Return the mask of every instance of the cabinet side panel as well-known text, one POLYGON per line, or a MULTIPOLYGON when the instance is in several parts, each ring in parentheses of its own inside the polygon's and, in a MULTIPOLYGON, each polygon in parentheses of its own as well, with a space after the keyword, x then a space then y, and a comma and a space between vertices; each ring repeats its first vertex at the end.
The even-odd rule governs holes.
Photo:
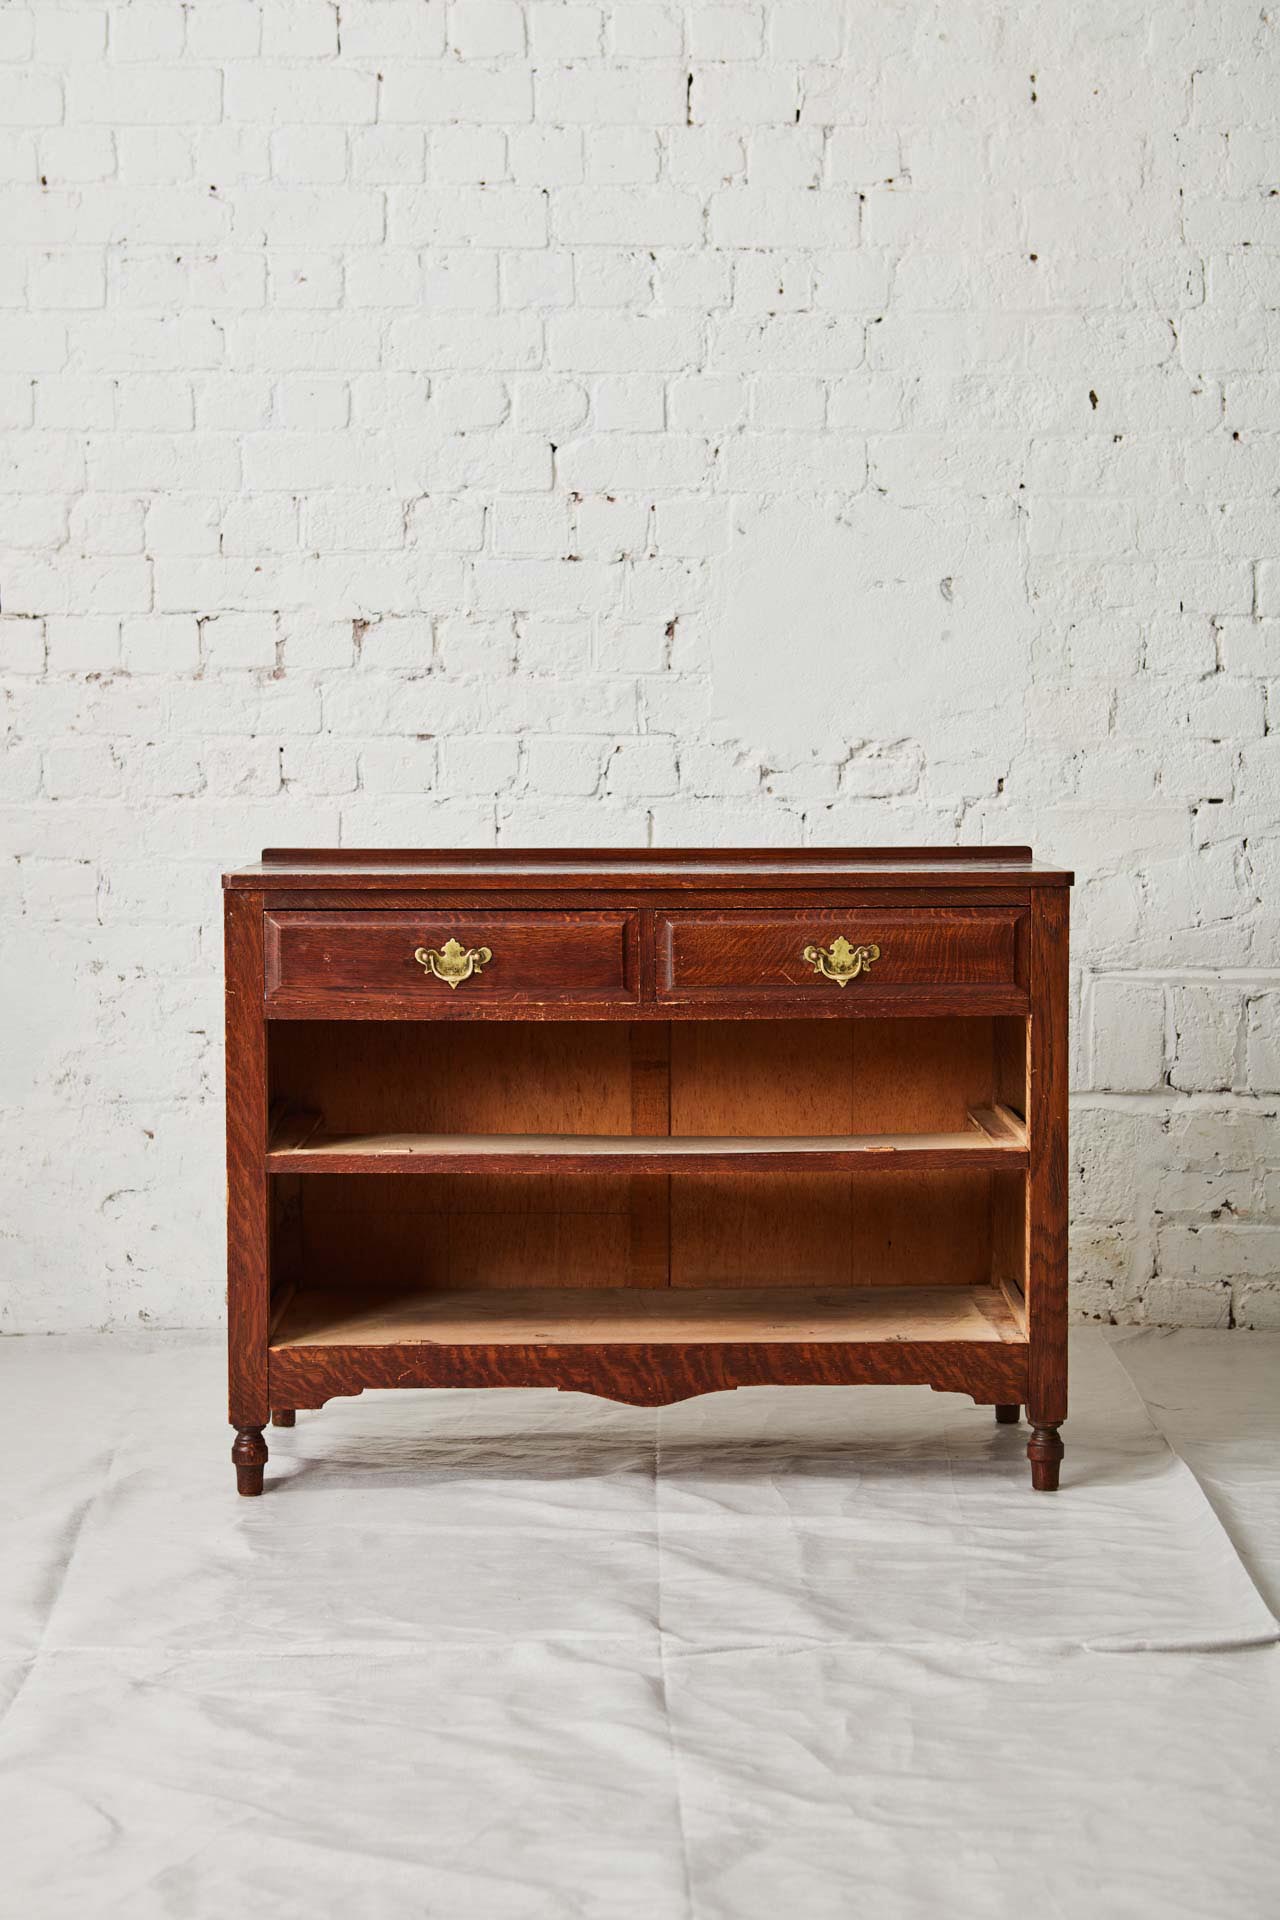
POLYGON ((1025 1330, 1026 1318, 1025 1308, 1027 1253, 1027 1175, 1023 1172, 995 1172, 991 1177, 992 1201, 991 1226, 992 1249, 991 1278, 1004 1293, 1016 1320, 1025 1330))
POLYGON ((227 1277, 229 1418, 239 1428, 263 1426, 268 1417, 267 1353, 270 1298, 268 1183, 263 1164, 267 1127, 267 1082, 265 1028, 263 1018, 263 915, 260 895, 230 892, 225 895, 225 1009, 227 1177, 227 1277))
POLYGON ((1027 1202, 1029 1381, 1028 1413, 1034 1425, 1054 1426, 1067 1416, 1067 1378, 1068 991, 1069 895, 1064 888, 1038 891, 1033 907, 1029 1099, 1030 1165, 1027 1202))
POLYGON ((1028 1110, 1028 1022, 1024 1017, 1004 1016, 993 1020, 995 1075, 995 1099, 1025 1118, 1028 1110))

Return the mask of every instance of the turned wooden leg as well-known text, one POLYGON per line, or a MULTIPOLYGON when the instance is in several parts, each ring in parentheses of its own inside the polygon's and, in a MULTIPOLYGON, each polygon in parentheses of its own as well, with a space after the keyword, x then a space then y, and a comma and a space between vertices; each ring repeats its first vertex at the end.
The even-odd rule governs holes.
POLYGON ((995 1419, 998 1424, 1015 1424, 1019 1422, 1021 1409, 1019 1403, 1000 1403, 995 1406, 995 1419))
POLYGON ((268 1459, 268 1450, 260 1427, 239 1428, 232 1449, 232 1459, 236 1469, 238 1493, 243 1496, 257 1496, 263 1492, 263 1471, 268 1459))
POLYGON ((272 1411, 271 1422, 272 1426, 278 1428, 291 1428, 295 1426, 296 1412, 292 1409, 277 1408, 272 1411))
POLYGON ((1037 1426, 1033 1428, 1027 1449, 1027 1455, 1031 1465, 1032 1488, 1038 1491, 1058 1491, 1060 1464, 1064 1454, 1064 1448, 1057 1426, 1037 1426))

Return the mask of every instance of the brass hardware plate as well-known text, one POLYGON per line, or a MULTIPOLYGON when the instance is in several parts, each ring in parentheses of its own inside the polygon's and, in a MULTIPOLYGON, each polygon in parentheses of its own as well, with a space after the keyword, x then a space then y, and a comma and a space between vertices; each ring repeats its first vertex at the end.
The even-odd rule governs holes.
POLYGON ((814 968, 814 972, 842 987, 866 972, 881 957, 881 948, 875 944, 852 945, 840 934, 825 948, 814 945, 805 946, 802 957, 814 968))
POLYGON ((449 938, 440 949, 418 948, 413 957, 429 973, 455 990, 464 981, 480 972, 493 958, 492 950, 488 946, 466 949, 454 938, 449 938))

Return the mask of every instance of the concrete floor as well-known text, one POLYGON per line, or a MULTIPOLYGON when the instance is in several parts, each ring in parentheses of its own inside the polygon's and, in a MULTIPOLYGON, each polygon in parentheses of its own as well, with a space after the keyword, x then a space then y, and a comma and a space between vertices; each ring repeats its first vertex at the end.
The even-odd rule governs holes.
POLYGON ((202 1920, 227 1913, 458 1920, 755 1920, 1006 1916, 1274 1920, 1280 1860, 1275 1814, 1280 1713, 1280 1335, 1079 1330, 1061 1494, 1029 1494, 1021 1429, 1000 1428, 968 1401, 915 1389, 752 1390, 653 1412, 554 1394, 402 1394, 335 1402, 271 1437, 268 1497, 237 1502, 221 1413, 220 1351, 210 1335, 26 1339, 0 1343, 0 1419, 7 1459, 0 1594, 0 1913, 18 1920, 202 1920))

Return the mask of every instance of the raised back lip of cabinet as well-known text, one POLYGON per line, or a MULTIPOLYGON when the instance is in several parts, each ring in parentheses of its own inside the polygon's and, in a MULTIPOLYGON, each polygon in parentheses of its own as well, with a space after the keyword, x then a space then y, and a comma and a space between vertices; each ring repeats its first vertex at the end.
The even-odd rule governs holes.
MULTIPOLYGON (((1027 1407, 1033 1486, 1056 1487, 1066 1405, 1067 869, 1037 862, 1028 846, 919 848, 274 849, 224 875, 227 958, 228 1309, 233 1453, 241 1493, 262 1491, 266 1422, 370 1387, 540 1385, 650 1406, 749 1384, 911 1382, 968 1394, 1007 1424, 1027 1407), (330 1176, 363 1185, 362 1203, 414 1211, 394 1182, 478 1177, 473 1194, 525 1176, 620 1182, 631 1195, 624 1284, 588 1295, 537 1265, 477 1290, 416 1254, 430 1281, 370 1252, 338 1276, 308 1278, 306 1240, 298 1221, 330 1176), (288 1022, 401 1022, 396 1042, 429 1071, 422 1047, 475 1049, 474 1024, 517 1056, 530 1040, 492 1032, 495 1021, 628 1023, 630 1115, 588 1131, 553 1113, 547 1132, 505 1135, 463 1113, 467 1134, 405 1131, 377 1116, 392 1089, 410 1084, 371 1031, 327 1030, 368 1109, 353 1123, 341 1077, 326 1083, 336 1112, 296 1112, 288 1066, 314 1039, 288 1022), (856 1215, 879 1180, 912 1185, 937 1247, 974 1227, 972 1197, 954 1214, 947 1181, 989 1182, 989 1211, 959 1265, 949 1254, 916 1266, 910 1230, 849 1278, 800 1260, 802 1196, 782 1209, 781 1251, 758 1256, 744 1239, 712 1283, 673 1265, 672 1194, 684 1180, 850 1180, 856 1215), (735 1104, 718 1126, 703 1082, 674 1125, 672 1058, 682 1025, 697 1062, 715 1056, 725 1087, 760 1078, 769 1044, 729 1030, 753 1020, 777 1025, 778 1045, 794 1053, 797 1021, 838 1050, 860 1022, 883 1089, 911 1061, 928 1094, 863 1099, 863 1066, 855 1066, 853 1110, 827 1135, 800 1120, 796 1094, 772 1128, 735 1104), (948 1073, 951 1102, 975 1032, 985 1050, 981 1088, 941 1120, 922 1117, 948 1073), (423 956, 456 933, 476 960, 464 979, 434 977, 423 956), (854 949, 867 965, 840 978, 854 949)), ((576 1059, 589 1060, 594 1040, 579 1027, 576 1059)))
POLYGON ((786 891, 838 887, 997 889, 1072 885, 1073 872, 1039 863, 1028 846, 919 848, 459 849, 264 849, 259 862, 225 872, 222 885, 232 891, 414 891, 440 886, 529 891, 604 888, 612 892, 713 891, 719 887, 786 891))

